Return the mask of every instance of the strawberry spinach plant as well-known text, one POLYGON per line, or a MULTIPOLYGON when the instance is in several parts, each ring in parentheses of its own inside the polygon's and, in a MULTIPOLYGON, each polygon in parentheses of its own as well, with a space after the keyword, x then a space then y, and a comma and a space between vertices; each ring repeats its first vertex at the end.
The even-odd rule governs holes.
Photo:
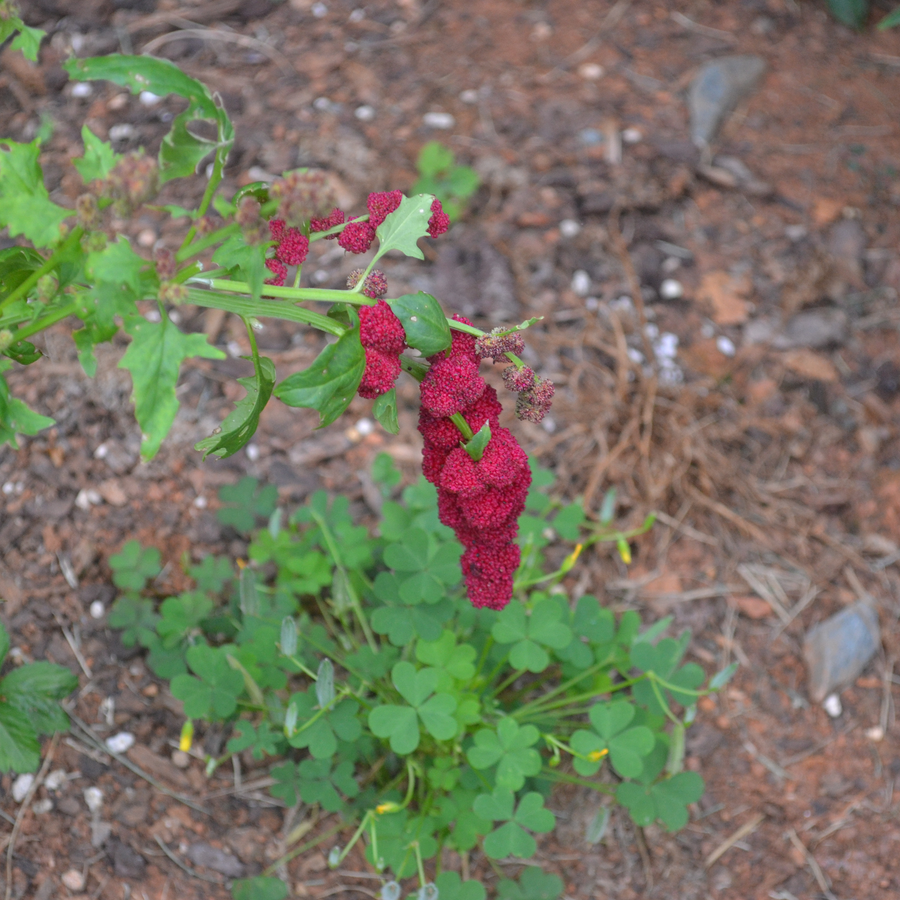
MULTIPOLYGON (((533 857, 538 835, 554 829, 550 788, 559 782, 586 785, 624 806, 639 826, 659 820, 670 831, 683 827, 704 786, 700 774, 683 769, 684 737, 699 696, 726 683, 730 668, 708 683, 697 664, 683 662, 689 636, 663 637, 670 618, 643 630, 634 610, 616 616, 591 595, 569 600, 558 586, 584 547, 599 541, 626 543, 638 532, 619 533, 609 521, 589 522, 578 505, 559 503, 548 492, 553 476, 537 468, 520 522, 523 560, 512 589, 516 601, 494 614, 467 603, 462 584, 461 550, 450 528, 440 522, 438 493, 423 477, 397 495, 399 475, 386 455, 378 457, 372 474, 384 497, 380 526, 374 534, 353 521, 346 498, 318 492, 289 516, 252 478, 222 490, 220 519, 249 535, 248 561, 237 568, 219 556, 186 567, 195 588, 163 599, 144 588, 160 571, 159 555, 130 541, 111 561, 115 582, 124 588, 110 615, 110 624, 123 630, 123 643, 146 647, 150 666, 183 702, 189 735, 196 721, 226 723, 231 730, 224 756, 206 758, 210 773, 236 753, 271 762, 272 794, 291 805, 300 801, 346 822, 346 840, 329 851, 334 866, 360 841, 369 861, 384 878, 381 897, 399 897, 403 879, 417 878, 420 897, 484 898, 484 887, 441 868, 445 849, 464 856, 477 851, 492 859, 533 857), (550 565, 547 553, 562 542, 578 542, 558 567, 550 565)), ((533 867, 501 889, 501 896, 528 896, 540 881, 553 899, 562 891, 557 879, 533 867)), ((272 874, 281 860, 264 875, 235 884, 235 896, 286 896, 272 874)), ((603 804, 591 838, 599 839, 610 811, 603 804)))
MULTIPOLYGON (((247 564, 211 557, 187 569, 195 588, 177 596, 157 597, 147 588, 159 571, 159 553, 129 541, 109 560, 120 595, 110 618, 126 642, 147 648, 149 665, 184 703, 186 747, 195 722, 220 722, 232 729, 226 752, 272 760, 276 796, 339 814, 356 829, 329 857, 336 866, 359 841, 383 880, 381 898, 400 898, 400 879, 416 878, 419 899, 478 900, 485 888, 443 868, 444 852, 528 859, 555 819, 546 802, 557 781, 589 785, 623 804, 637 823, 682 827, 703 786, 699 774, 683 770, 684 733, 700 695, 725 683, 728 670, 704 687, 701 668, 683 661, 689 636, 663 637, 667 619, 643 631, 633 610, 616 617, 593 596, 568 599, 559 585, 586 544, 614 540, 626 562, 630 536, 612 528, 614 501, 610 497, 595 520, 545 494, 548 474, 534 470, 511 430, 500 426, 501 399, 478 371, 483 360, 500 364, 519 419, 538 423, 550 408, 555 387, 523 363, 523 333, 535 320, 484 332, 424 292, 393 297, 378 262, 390 251, 424 259, 418 241, 445 233, 450 219, 432 190, 407 198, 398 191, 372 192, 356 215, 334 206, 324 173, 302 169, 225 194, 223 184, 235 130, 218 95, 165 60, 115 55, 65 63, 73 80, 108 80, 131 91, 180 96, 183 104, 154 158, 142 151, 122 155, 84 127, 82 155, 71 162, 83 188, 71 208, 55 203, 43 182, 41 135, 28 143, 0 139, 0 225, 16 243, 0 252, 0 445, 53 424, 12 394, 3 373, 40 362, 40 333, 67 322, 85 374, 96 372, 95 347, 124 331, 130 341, 119 365, 130 372, 144 458, 155 455, 178 413, 177 380, 185 359, 224 357, 205 335, 181 330, 173 314, 180 305, 216 308, 239 316, 247 332, 247 375, 238 379, 245 393, 215 432, 196 443, 203 456, 227 457, 247 445, 269 400, 318 410, 321 427, 335 422, 356 395, 373 401, 372 413, 387 431, 398 432, 395 380, 404 372, 420 384, 423 479, 394 497, 398 474, 384 458, 375 466, 385 499, 375 534, 354 521, 346 498, 319 493, 288 516, 275 506, 275 491, 244 480, 223 497, 225 522, 251 535, 247 564), (268 320, 291 321, 323 333, 321 351, 309 368, 284 374, 258 349, 257 330, 268 320), (326 240, 367 259, 342 288, 307 286, 303 267, 326 240), (132 248, 127 223, 144 208, 183 223, 181 241, 157 243, 149 259, 132 248), (579 542, 559 567, 546 562, 551 539, 579 542), (186 178, 201 178, 202 195, 194 206, 184 206, 186 178)), ((0 768, 34 767, 36 737, 22 727, 24 711, 36 732, 64 726, 50 704, 75 683, 55 670, 24 668, 0 681, 0 722, 18 729, 17 755, 0 758, 0 768)), ((0 37, 35 59, 42 34, 23 25, 9 0, 0 0, 0 37)), ((559 880, 530 867, 518 882, 500 881, 502 897, 558 896, 559 880)), ((288 892, 271 871, 234 885, 235 898, 281 898, 288 892)))

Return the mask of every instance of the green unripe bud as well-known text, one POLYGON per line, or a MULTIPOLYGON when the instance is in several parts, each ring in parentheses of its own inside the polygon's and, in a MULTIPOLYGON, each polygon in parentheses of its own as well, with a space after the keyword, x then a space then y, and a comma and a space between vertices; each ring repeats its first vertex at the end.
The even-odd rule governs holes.
POLYGON ((2 329, 0 332, 0 352, 5 351, 14 341, 13 333, 8 329, 2 329))
POLYGON ((39 302, 46 303, 53 299, 57 292, 59 287, 58 279, 52 273, 48 273, 39 278, 36 285, 36 295, 39 302))

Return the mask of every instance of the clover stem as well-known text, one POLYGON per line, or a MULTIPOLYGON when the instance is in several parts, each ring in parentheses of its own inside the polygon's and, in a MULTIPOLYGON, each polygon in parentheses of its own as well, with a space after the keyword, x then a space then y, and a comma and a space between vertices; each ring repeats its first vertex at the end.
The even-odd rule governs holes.
POLYGON ((39 279, 56 268, 64 254, 68 251, 73 244, 80 240, 84 233, 82 226, 76 226, 59 247, 50 257, 15 289, 8 295, 0 301, 0 309, 14 302, 27 294, 37 283, 39 279))
POLYGON ((476 680, 480 674, 487 659, 489 653, 494 644, 493 636, 489 634, 486 638, 481 653, 472 682, 476 680))
POLYGON ((279 868, 292 860, 297 856, 310 850, 341 831, 346 828, 346 824, 341 822, 318 837, 293 849, 274 862, 262 872, 263 877, 268 877, 274 874, 279 868))
POLYGON ((587 787, 604 794, 612 795, 615 791, 615 786, 606 784, 593 782, 586 779, 555 770, 547 770, 546 772, 542 771, 532 777, 553 782, 561 782, 579 785, 587 787))
POLYGON ((420 888, 423 888, 426 882, 426 878, 424 868, 420 846, 418 839, 412 843, 412 845, 416 858, 417 868, 417 872, 419 880, 419 884, 420 888))
POLYGON ((506 678, 488 695, 492 699, 502 693, 505 688, 512 684, 517 679, 525 673, 526 669, 516 669, 506 678))
POLYGON ((583 679, 599 671, 609 665, 609 660, 605 659, 596 663, 562 684, 548 692, 542 697, 523 706, 513 714, 518 717, 528 711, 536 709, 541 709, 547 706, 548 701, 559 694, 563 693, 583 679))

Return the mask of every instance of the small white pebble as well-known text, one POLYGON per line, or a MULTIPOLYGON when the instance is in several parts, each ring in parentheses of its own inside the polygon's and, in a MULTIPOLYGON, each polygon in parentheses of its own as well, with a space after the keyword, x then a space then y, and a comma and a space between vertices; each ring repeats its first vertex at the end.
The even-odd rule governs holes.
POLYGON ((478 102, 479 94, 477 90, 473 89, 467 89, 460 92, 459 99, 466 104, 474 104, 478 102))
POLYGON ((240 357, 243 351, 241 345, 237 341, 231 340, 226 345, 226 349, 230 356, 234 358, 240 357))
POLYGON ((671 274, 681 267, 681 260, 676 257, 668 257, 661 263, 661 271, 667 275, 671 274))
POLYGON ((543 430, 549 434, 553 434, 557 429, 557 425, 554 419, 549 416, 545 416, 541 423, 543 430))
POLYGON ((326 16, 328 12, 328 7, 323 3, 319 2, 314 4, 311 8, 312 15, 318 18, 322 18, 326 16))
POLYGON ((374 429, 374 424, 369 418, 361 418, 356 424, 356 430, 362 437, 372 433, 374 429))
POLYGON ((90 604, 89 611, 90 616, 94 619, 97 620, 101 619, 105 613, 105 607, 102 601, 96 600, 90 604))
POLYGON ((322 111, 326 111, 331 108, 332 104, 329 98, 325 97, 317 97, 313 102, 313 107, 317 110, 322 111))
POLYGON ((109 140, 115 142, 127 140, 135 136, 136 132, 134 126, 128 123, 120 123, 112 126, 109 130, 109 140))
POLYGON ((646 325, 644 330, 646 335, 651 341, 656 340, 659 336, 659 330, 658 326, 654 323, 651 322, 646 325))
POLYGON ((72 86, 71 93, 72 96, 78 98, 85 98, 90 96, 93 92, 93 86, 87 82, 77 82, 72 86))
POLYGON ((864 735, 865 733, 866 738, 874 742, 879 742, 884 739, 885 734, 884 729, 880 726, 874 726, 865 730, 864 735))
POLYGON ((375 112, 374 108, 368 105, 361 105, 353 112, 356 118, 361 121, 367 122, 372 121, 375 117, 375 112))
POLYGON ((327 281, 331 278, 330 272, 324 269, 319 269, 314 272, 312 278, 313 281, 318 284, 321 284, 327 281))
POLYGON ((590 296, 585 299, 585 307, 588 311, 595 312, 600 308, 600 300, 596 297, 590 296))
POLYGON ((579 66, 577 71, 579 76, 585 80, 594 81, 599 80, 605 73, 604 67, 596 63, 584 63, 579 66))
POLYGON ((642 364, 644 361, 644 355, 640 351, 635 348, 627 348, 627 354, 628 358, 633 362, 637 364, 642 364))
POLYGON ((734 357, 736 353, 736 349, 734 343, 727 337, 723 335, 718 337, 716 340, 716 345, 719 351, 726 357, 734 357))
POLYGON ((366 13, 364 8, 360 7, 351 11, 348 18, 349 21, 354 23, 362 21, 365 17, 366 13))
POLYGON ((145 317, 149 322, 153 323, 157 323, 161 322, 161 315, 158 309, 150 309, 145 313, 145 317))
POLYGON ((807 228, 804 225, 799 224, 795 225, 790 225, 785 228, 785 235, 793 242, 797 242, 807 236, 808 232, 807 228))
POLYGON ((715 336, 715 327, 710 321, 704 321, 701 326, 701 333, 702 337, 706 338, 710 338, 715 336))
POLYGON ((683 370, 669 359, 662 358, 659 373, 659 380, 661 384, 669 386, 676 386, 684 383, 684 374, 683 370))
POLYGON ((661 298, 665 300, 672 300, 681 298, 684 294, 684 288, 681 282, 675 279, 667 278, 660 285, 659 293, 661 298))
POLYGON ((34 775, 30 773, 25 773, 18 776, 14 781, 12 785, 11 792, 12 797, 15 802, 20 803, 24 800, 34 781, 34 775))
POLYGON ((66 783, 68 779, 67 772, 61 768, 50 772, 46 778, 45 777, 44 786, 50 791, 56 791, 66 783))
POLYGON ((95 450, 93 454, 94 458, 102 460, 107 456, 109 452, 109 448, 107 444, 101 443, 95 450))
POLYGON ((193 500, 193 506, 198 509, 204 509, 208 507, 208 502, 205 496, 200 495, 193 500))
POLYGON ((626 313, 632 313, 634 308, 631 297, 624 295, 610 301, 609 306, 611 310, 626 313))
POLYGON ((34 813, 39 815, 49 813, 53 808, 53 803, 52 799, 45 797, 34 802, 31 807, 34 813))
POLYGON ((246 448, 246 454, 248 459, 252 462, 258 461, 260 454, 260 450, 258 445, 254 443, 249 443, 246 448))
POLYGON ((135 744, 135 736, 127 732, 121 732, 106 739, 105 745, 111 752, 120 754, 125 752, 135 744))
POLYGON ((578 296, 585 297, 590 294, 591 286, 591 278, 588 272, 584 270, 577 270, 572 274, 571 284, 571 288, 578 296))
POLYGON ((103 801, 103 793, 99 788, 91 786, 84 790, 84 798, 89 810, 93 813, 99 812, 102 807, 103 801))
POLYGON ((84 889, 86 882, 85 878, 81 871, 73 868, 66 871, 61 877, 63 884, 70 890, 74 892, 80 892, 84 889))
POLYGON ((82 489, 76 497, 75 504, 78 508, 87 511, 92 505, 99 505, 102 501, 100 494, 96 491, 92 489, 82 489))
POLYGON ((571 219, 565 219, 560 222, 559 226, 560 234, 566 238, 572 238, 579 234, 582 229, 581 223, 571 219))
POLYGON ((139 99, 142 105, 149 107, 155 106, 163 99, 158 95, 149 91, 142 91, 139 96, 139 99))
POLYGON ((623 141, 627 144, 635 144, 641 141, 643 137, 643 133, 636 127, 629 127, 624 129, 621 136, 623 141))
POLYGON ((174 309, 169 311, 169 318, 172 323, 178 325, 181 321, 181 315, 179 311, 174 309))
POLYGON ((548 22, 543 21, 536 23, 531 32, 531 39, 535 41, 542 41, 548 39, 553 33, 553 27, 548 22))
POLYGON ((672 333, 664 332, 654 344, 654 349, 658 357, 663 359, 672 360, 676 357, 679 340, 677 336, 672 333))
POLYGON ((836 693, 832 693, 825 698, 822 704, 823 708, 830 717, 835 718, 839 717, 842 713, 842 706, 840 698, 836 693))
POLYGON ((452 114, 444 112, 429 112, 423 115, 423 123, 429 127, 442 130, 447 130, 453 128, 456 123, 455 117, 452 114))

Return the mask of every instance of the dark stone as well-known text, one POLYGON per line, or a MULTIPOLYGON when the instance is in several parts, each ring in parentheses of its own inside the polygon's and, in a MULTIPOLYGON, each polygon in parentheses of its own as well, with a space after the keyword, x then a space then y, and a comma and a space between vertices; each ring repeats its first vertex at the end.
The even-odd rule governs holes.
POLYGON ((195 866, 207 868, 232 878, 242 878, 246 871, 244 864, 236 857, 227 851, 214 847, 204 842, 198 842, 189 847, 186 855, 195 866))
POLYGON ((146 869, 146 860, 134 849, 117 839, 112 839, 107 848, 108 856, 113 865, 116 877, 138 879, 143 877, 146 869))

